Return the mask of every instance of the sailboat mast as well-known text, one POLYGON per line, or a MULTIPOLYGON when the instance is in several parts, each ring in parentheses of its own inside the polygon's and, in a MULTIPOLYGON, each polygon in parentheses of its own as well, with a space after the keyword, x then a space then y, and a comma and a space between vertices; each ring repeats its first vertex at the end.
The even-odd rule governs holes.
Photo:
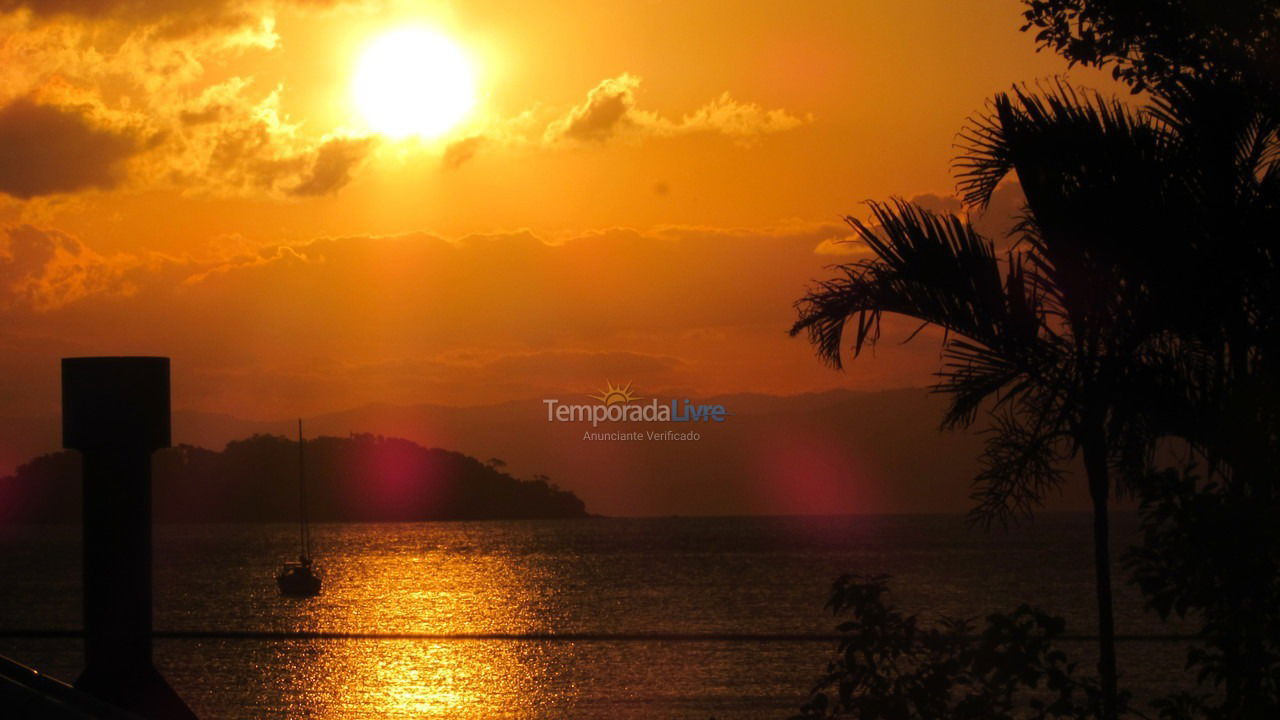
POLYGON ((307 519, 307 503, 304 458, 304 444, 301 417, 298 421, 298 447, 299 455, 298 459, 299 477, 300 527, 300 535, 302 551, 302 558, 305 562, 311 557, 309 530, 307 519))

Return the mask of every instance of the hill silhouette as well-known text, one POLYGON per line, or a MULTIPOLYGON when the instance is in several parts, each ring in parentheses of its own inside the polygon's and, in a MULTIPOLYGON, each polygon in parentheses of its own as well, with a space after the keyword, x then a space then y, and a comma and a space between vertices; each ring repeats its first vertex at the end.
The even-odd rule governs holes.
MULTIPOLYGON (((585 442, 581 423, 547 423, 544 404, 537 397, 494 405, 465 406, 375 404, 303 418, 310 433, 341 437, 360 431, 408 439, 425 447, 450 448, 476 458, 500 457, 508 463, 502 471, 523 478, 545 473, 579 496, 593 512, 612 516, 891 513, 958 513, 971 508, 971 485, 982 450, 982 436, 975 432, 939 432, 938 420, 947 400, 920 387, 870 392, 847 390, 780 396, 756 394, 697 396, 699 402, 724 404, 733 415, 728 421, 704 429, 702 441, 678 444, 585 442)), ((261 420, 189 411, 174 411, 173 430, 175 442, 219 448, 234 440, 257 434, 292 436, 296 419, 261 420)), ((59 447, 61 423, 56 415, 0 418, 0 476, 14 472, 21 462, 59 447)), ((1046 509, 1075 510, 1089 508, 1088 492, 1073 482, 1046 499, 1046 509)), ((617 424, 609 429, 681 429, 677 426, 617 424)))
MULTIPOLYGON (((318 437, 305 442, 309 513, 312 520, 359 522, 586 517, 585 504, 571 492, 559 489, 543 476, 524 481, 502 472, 500 463, 486 464, 458 452, 421 446, 406 439, 357 433, 348 437, 318 437)), ((154 517, 161 522, 255 522, 296 521, 298 516, 298 447, 295 441, 276 435, 258 434, 231 442, 220 452, 185 444, 157 453, 154 462, 154 517)), ((0 479, 0 522, 78 522, 80 517, 80 454, 63 451, 40 456, 18 468, 14 475, 0 479)))

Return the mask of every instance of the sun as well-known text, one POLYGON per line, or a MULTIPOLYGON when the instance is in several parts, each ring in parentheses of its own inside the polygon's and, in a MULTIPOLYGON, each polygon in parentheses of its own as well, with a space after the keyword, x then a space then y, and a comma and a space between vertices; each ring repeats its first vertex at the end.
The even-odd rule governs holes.
POLYGON ((384 33, 371 41, 358 59, 352 88, 355 107, 372 131, 393 138, 419 137, 434 138, 443 135, 463 120, 474 108, 476 97, 474 73, 469 59, 459 46, 444 35, 424 27, 404 27, 384 33))

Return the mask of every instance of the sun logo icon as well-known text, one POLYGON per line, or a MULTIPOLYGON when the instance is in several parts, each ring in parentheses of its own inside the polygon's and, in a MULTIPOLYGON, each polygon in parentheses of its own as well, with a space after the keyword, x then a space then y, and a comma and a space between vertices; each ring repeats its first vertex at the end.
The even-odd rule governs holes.
POLYGON ((640 398, 632 393, 632 383, 628 383, 624 386, 620 385, 615 385, 610 381, 606 381, 606 388, 597 395, 590 395, 591 399, 599 400, 603 405, 624 404, 629 403, 640 398))

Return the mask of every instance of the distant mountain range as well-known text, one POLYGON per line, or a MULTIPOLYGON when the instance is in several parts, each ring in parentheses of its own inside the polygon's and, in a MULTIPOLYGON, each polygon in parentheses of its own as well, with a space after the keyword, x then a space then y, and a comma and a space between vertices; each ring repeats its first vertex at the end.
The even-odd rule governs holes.
MULTIPOLYGON (((722 423, 585 423, 549 422, 541 399, 471 407, 373 405, 304 419, 307 436, 343 437, 356 432, 408 439, 427 448, 447 448, 486 461, 500 458, 502 471, 525 479, 543 473, 581 498, 592 512, 607 515, 690 515, 963 512, 969 508, 970 481, 975 473, 982 440, 976 433, 938 431, 944 400, 919 388, 874 392, 837 391, 789 396, 741 394, 701 398, 697 402, 722 404, 731 415, 722 423), (698 432, 699 440, 590 440, 585 433, 663 431, 698 432)), ((173 441, 213 449, 257 433, 291 437, 297 420, 254 421, 216 414, 175 412, 173 441)), ((9 473, 17 464, 60 446, 57 418, 0 420, 0 475, 9 473)), ((1069 482, 1062 495, 1049 498, 1048 508, 1083 509, 1089 502, 1079 483, 1069 482)), ((594 403, 585 396, 561 401, 594 403)))

